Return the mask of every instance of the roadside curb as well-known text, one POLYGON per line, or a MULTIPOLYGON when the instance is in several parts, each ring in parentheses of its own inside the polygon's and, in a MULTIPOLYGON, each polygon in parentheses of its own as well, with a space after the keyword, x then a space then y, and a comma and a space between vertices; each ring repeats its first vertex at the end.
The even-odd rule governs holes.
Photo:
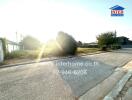
POLYGON ((103 53, 107 53, 105 52, 97 52, 95 53, 83 54, 75 56, 59 57, 54 57, 56 58, 52 57, 54 58, 43 59, 38 62, 36 61, 35 60, 26 62, 13 64, 3 65, 0 66, 0 70, 1 68, 5 68, 12 67, 21 65, 30 64, 36 63, 45 62, 52 61, 62 59, 72 58, 77 57, 81 57, 91 55, 103 53))
MULTIPOLYGON (((59 60, 59 58, 53 58, 55 59, 50 59, 42 60, 38 62, 36 61, 32 61, 20 63, 13 64, 5 65, 0 66, 0 68, 4 68, 17 66, 21 65, 30 64, 42 62, 46 62, 55 60, 59 60)), ((60 58, 63 59, 67 59, 65 58, 60 58)))
POLYGON ((116 85, 112 90, 112 91, 107 94, 104 98, 103 100, 114 100, 114 98, 116 98, 120 91, 121 91, 128 80, 132 75, 132 70, 131 70, 127 72, 123 77, 116 85))
POLYGON ((94 87, 86 92, 85 94, 79 97, 79 100, 102 100, 111 90, 116 84, 126 73, 126 71, 124 69, 120 68, 116 68, 114 72, 107 78, 105 80, 98 84, 94 87))
POLYGON ((83 95, 79 97, 79 100, 114 100, 114 97, 116 97, 122 89, 123 88, 125 84, 131 76, 132 74, 132 60, 130 61, 122 67, 120 68, 116 68, 115 70, 110 76, 100 83, 96 85, 96 86, 89 90, 83 95))

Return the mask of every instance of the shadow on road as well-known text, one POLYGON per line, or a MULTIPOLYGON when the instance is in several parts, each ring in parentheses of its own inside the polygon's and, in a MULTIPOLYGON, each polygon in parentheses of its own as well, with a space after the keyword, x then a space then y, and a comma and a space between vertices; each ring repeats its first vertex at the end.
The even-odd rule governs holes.
POLYGON ((66 83, 66 84, 68 83, 71 88, 72 91, 75 96, 78 97, 82 95, 87 91, 93 87, 95 86, 106 78, 110 75, 112 74, 113 70, 113 68, 111 66, 99 61, 88 59, 90 58, 78 57, 74 57, 76 58, 72 58, 60 60, 54 61, 54 65, 58 68, 58 72, 62 78, 66 83))

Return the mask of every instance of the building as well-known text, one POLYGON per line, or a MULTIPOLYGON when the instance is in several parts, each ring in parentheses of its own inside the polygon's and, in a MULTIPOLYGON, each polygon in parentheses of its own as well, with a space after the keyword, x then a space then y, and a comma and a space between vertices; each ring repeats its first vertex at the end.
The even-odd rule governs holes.
POLYGON ((117 40, 120 45, 132 45, 132 41, 129 40, 129 38, 122 36, 121 37, 117 37, 117 40))
POLYGON ((0 38, 0 63, 4 61, 4 57, 7 52, 12 52, 13 51, 20 50, 21 49, 21 45, 20 44, 6 39, 2 38, 0 38))
POLYGON ((18 50, 20 50, 20 44, 9 40, 6 40, 6 43, 7 51, 10 52, 18 50))
POLYGON ((130 40, 129 39, 129 38, 122 36, 121 37, 117 37, 117 41, 119 45, 120 44, 123 48, 132 48, 132 41, 130 40))

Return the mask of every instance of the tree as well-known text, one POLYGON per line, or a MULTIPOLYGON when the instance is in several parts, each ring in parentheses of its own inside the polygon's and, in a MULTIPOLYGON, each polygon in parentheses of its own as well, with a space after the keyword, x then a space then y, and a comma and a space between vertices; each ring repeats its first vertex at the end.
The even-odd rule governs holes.
POLYGON ((23 46, 24 50, 34 50, 40 47, 41 45, 40 41, 35 38, 31 36, 27 36, 25 37, 24 37, 22 41, 19 43, 23 46))
POLYGON ((74 55, 76 52, 77 48, 77 44, 75 39, 70 35, 61 31, 60 31, 57 36, 56 39, 56 40, 60 46, 63 52, 61 53, 68 55, 74 55))
POLYGON ((80 41, 77 42, 78 47, 82 47, 83 43, 80 41))
POLYGON ((4 52, 4 56, 8 53, 7 46, 6 47, 7 42, 6 44, 6 38, 0 38, 0 39, 2 42, 2 47, 4 52))
POLYGON ((101 48, 106 47, 107 48, 111 46, 112 45, 117 43, 116 32, 117 31, 113 32, 109 32, 103 33, 97 36, 98 44, 101 48))

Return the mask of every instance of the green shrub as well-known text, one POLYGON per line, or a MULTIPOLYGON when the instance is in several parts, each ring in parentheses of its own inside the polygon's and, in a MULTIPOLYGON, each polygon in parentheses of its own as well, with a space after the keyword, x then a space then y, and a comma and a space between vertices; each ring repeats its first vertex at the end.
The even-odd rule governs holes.
POLYGON ((36 50, 41 47, 41 42, 34 37, 30 36, 26 36, 26 38, 25 36, 21 42, 20 41, 21 49, 28 50, 36 50))
POLYGON ((74 55, 75 54, 77 49, 77 45, 76 41, 73 37, 68 34, 63 32, 59 32, 57 36, 56 40, 62 50, 62 52, 59 52, 63 55, 74 55))
POLYGON ((43 51, 43 57, 56 56, 62 56, 61 52, 62 52, 61 48, 59 47, 57 42, 54 40, 50 40, 50 42, 49 40, 45 46, 44 50, 43 51))
POLYGON ((1 42, 2 40, 3 52, 4 50, 4 54, 5 56, 8 51, 6 45, 6 39, 4 38, 0 38, 1 42))
POLYGON ((116 43, 117 42, 116 31, 114 32, 108 32, 102 33, 96 37, 98 42, 98 44, 101 48, 104 52, 105 51, 107 47, 108 49, 109 47, 110 46, 116 43), (104 48, 104 46, 105 46, 105 47, 104 48))
POLYGON ((106 46, 102 46, 101 49, 103 51, 107 51, 107 47, 106 46))
POLYGON ((26 54, 24 52, 16 51, 12 51, 14 52, 9 52, 5 55, 5 59, 10 59, 17 58, 21 58, 26 54))
POLYGON ((121 46, 119 45, 112 45, 111 48, 112 50, 121 49, 121 46))

